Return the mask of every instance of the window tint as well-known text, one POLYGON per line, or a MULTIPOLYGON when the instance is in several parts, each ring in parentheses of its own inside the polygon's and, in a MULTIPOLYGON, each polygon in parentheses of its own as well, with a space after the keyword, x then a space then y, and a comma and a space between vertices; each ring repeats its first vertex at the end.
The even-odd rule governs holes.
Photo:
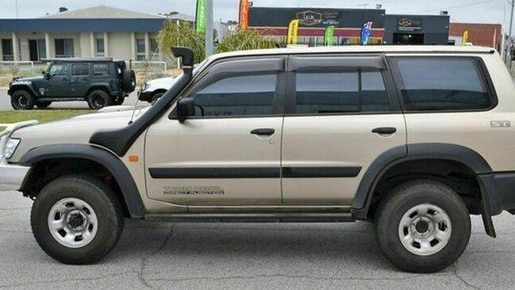
POLYGON ((405 107, 409 111, 485 109, 491 107, 491 100, 477 64, 472 58, 433 58, 394 58, 393 62, 397 69, 402 80, 400 87, 405 107))
POLYGON ((297 114, 323 114, 372 111, 386 111, 390 110, 390 106, 382 76, 381 71, 369 71, 365 72, 357 71, 348 71, 344 72, 328 72, 306 73, 297 73, 296 78, 296 96, 295 105, 297 114))
POLYGON ((277 75, 275 74, 267 74, 259 75, 230 76, 216 81, 202 88, 189 96, 195 99, 195 103, 198 107, 196 116, 241 116, 252 115, 256 116, 263 115, 270 115, 274 113, 274 99, 277 75))
POLYGON ((108 64, 103 63, 99 63, 97 64, 93 64, 93 68, 92 71, 93 75, 106 76, 110 75, 109 74, 109 68, 108 64))
POLYGON ((83 64, 72 64, 72 75, 89 75, 89 65, 85 63, 83 64))

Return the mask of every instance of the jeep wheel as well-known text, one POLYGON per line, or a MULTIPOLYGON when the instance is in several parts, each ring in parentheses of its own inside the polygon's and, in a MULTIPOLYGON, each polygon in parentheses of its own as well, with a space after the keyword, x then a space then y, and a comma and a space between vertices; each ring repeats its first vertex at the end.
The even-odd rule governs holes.
POLYGON ((11 97, 11 103, 12 107, 16 110, 29 110, 33 109, 34 105, 34 99, 32 95, 28 92, 24 90, 18 90, 13 93, 11 97))
POLYGON ((112 104, 112 98, 105 92, 101 90, 94 90, 88 95, 87 100, 90 109, 97 110, 98 110, 106 106, 108 106, 112 104))
POLYGON ((126 69, 128 70, 123 71, 122 78, 122 90, 127 93, 132 92, 135 90, 136 86, 136 79, 135 72, 132 70, 126 69))
POLYGON ((37 101, 36 99, 36 106, 39 108, 46 108, 53 102, 49 101, 37 101))
POLYGON ((395 265, 405 271, 421 273, 435 272, 444 269, 456 261, 467 246, 470 236, 471 227, 469 213, 463 201, 454 190, 443 184, 428 180, 418 180, 405 183, 393 189, 390 193, 381 203, 375 215, 375 226, 377 241, 384 255, 395 265))
POLYGON ((119 203, 110 188, 98 180, 88 176, 64 176, 56 179, 45 186, 37 197, 33 205, 31 213, 31 224, 34 236, 39 245, 48 255, 61 262, 68 264, 89 264, 98 261, 110 252, 117 242, 122 232, 124 220, 123 212, 119 203))

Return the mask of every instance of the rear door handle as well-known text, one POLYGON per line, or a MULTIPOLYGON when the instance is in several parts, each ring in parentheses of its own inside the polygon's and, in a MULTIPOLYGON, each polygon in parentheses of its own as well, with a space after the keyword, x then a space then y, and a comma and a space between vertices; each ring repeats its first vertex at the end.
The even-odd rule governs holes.
POLYGON ((255 129, 250 132, 252 134, 262 136, 270 136, 274 134, 275 132, 275 130, 271 128, 257 128, 259 129, 255 129))
POLYGON ((394 127, 380 127, 372 130, 372 133, 381 134, 381 135, 386 134, 394 134, 396 132, 396 128, 394 127))

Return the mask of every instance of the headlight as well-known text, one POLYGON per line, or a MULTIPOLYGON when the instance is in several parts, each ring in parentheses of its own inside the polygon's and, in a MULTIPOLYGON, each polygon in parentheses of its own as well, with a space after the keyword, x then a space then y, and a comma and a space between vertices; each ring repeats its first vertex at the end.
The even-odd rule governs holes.
POLYGON ((14 153, 18 145, 20 144, 21 140, 22 139, 9 138, 6 143, 4 149, 4 157, 7 159, 9 159, 14 153))

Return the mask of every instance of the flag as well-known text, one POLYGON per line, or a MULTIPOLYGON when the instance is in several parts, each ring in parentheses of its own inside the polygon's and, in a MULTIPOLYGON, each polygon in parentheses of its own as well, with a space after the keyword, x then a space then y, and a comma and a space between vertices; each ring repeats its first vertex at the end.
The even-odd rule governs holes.
POLYGON ((464 32, 462 36, 462 45, 464 46, 468 41, 469 35, 469 31, 468 30, 464 31, 464 32))
POLYGON ((196 33, 205 33, 206 29, 206 24, 207 20, 206 13, 206 0, 197 0, 196 7, 195 29, 196 33))
POLYGON ((290 23, 288 29, 287 44, 297 44, 298 28, 299 24, 299 20, 297 19, 290 21, 290 23))
POLYGON ((239 27, 242 28, 247 28, 249 23, 249 0, 240 0, 239 13, 239 27))
POLYGON ((324 36, 324 45, 327 46, 332 46, 333 44, 333 40, 334 36, 335 26, 331 25, 326 28, 324 36))
POLYGON ((361 30, 361 37, 360 41, 361 45, 367 45, 371 34, 371 31, 373 22, 372 21, 368 21, 364 23, 361 30))

